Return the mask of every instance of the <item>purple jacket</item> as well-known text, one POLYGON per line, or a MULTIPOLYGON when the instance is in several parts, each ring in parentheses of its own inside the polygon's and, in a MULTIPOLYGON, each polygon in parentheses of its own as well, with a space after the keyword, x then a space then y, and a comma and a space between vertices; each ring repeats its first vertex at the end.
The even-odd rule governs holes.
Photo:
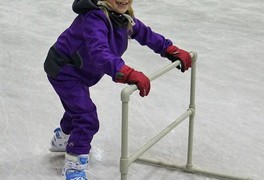
MULTIPOLYGON (((127 48, 128 42, 128 32, 126 27, 122 27, 112 26, 108 19, 101 9, 94 10, 91 10, 85 13, 78 15, 69 28, 66 29, 58 38, 55 44, 51 49, 44 65, 46 73, 55 79, 64 68, 64 73, 84 79, 86 79, 87 85, 91 86, 97 83, 101 79, 104 74, 110 75, 114 81, 116 74, 125 63, 121 57, 127 48), (51 62, 51 56, 54 56, 51 51, 55 52, 60 58, 56 57, 57 63, 51 62), (54 70, 55 65, 59 67, 54 70), (63 67, 68 65, 67 69, 63 67)), ((137 40, 142 45, 146 45, 155 52, 163 56, 167 47, 173 43, 170 40, 166 39, 161 35, 154 32, 140 21, 134 17, 135 24, 133 27, 133 32, 130 38, 137 40)))

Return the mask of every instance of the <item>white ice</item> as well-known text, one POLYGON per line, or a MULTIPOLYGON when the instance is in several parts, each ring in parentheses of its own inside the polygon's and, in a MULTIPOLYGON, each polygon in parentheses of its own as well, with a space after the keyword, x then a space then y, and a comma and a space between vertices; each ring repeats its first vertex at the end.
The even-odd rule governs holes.
MULTIPOLYGON (((264 10, 263 0, 240 1, 236 0, 206 0, 202 1, 170 0, 134 0, 134 7, 136 16, 156 31, 173 40, 176 45, 188 50, 196 50, 199 56, 197 74, 196 103, 197 109, 195 121, 193 162, 196 167, 243 177, 250 177, 256 180, 264 180, 264 117, 263 113, 264 101, 264 10)), ((5 1, 1 0, 0 5, 0 180, 55 180, 64 179, 59 175, 63 164, 63 154, 49 152, 48 148, 54 129, 58 126, 63 110, 59 100, 46 78, 43 68, 43 63, 49 48, 64 29, 68 27, 76 15, 71 10, 72 0, 19 0, 5 1)), ((145 98, 139 97, 138 92, 134 93, 131 98, 130 113, 129 148, 131 153, 164 128, 188 108, 190 71, 182 73, 175 69, 152 83, 152 89, 150 95, 145 98)), ((100 130, 94 138, 88 174, 90 180, 120 180, 119 170, 121 118, 121 110, 120 91, 127 86, 113 83, 109 77, 105 76, 102 81, 91 89, 92 97, 97 106, 100 119, 100 130)), ((178 164, 186 164, 188 121, 181 124, 166 137, 146 153, 144 157, 156 159, 178 164)), ((170 63, 145 47, 140 46, 137 42, 131 41, 127 52, 123 57, 129 65, 148 74, 152 73, 170 63)), ((188 174, 140 164, 132 164, 129 170, 129 180, 214 180, 211 178, 188 174)))

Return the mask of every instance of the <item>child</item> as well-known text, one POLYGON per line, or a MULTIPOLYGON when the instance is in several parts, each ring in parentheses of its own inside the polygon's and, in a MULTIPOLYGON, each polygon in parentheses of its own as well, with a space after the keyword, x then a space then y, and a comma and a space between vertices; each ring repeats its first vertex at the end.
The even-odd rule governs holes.
POLYGON ((177 60, 181 62, 180 68, 182 72, 191 67, 191 58, 189 53, 174 46, 170 40, 166 39, 161 35, 152 31, 149 27, 145 26, 141 21, 134 17, 133 11, 131 6, 133 0, 105 0, 101 1, 95 0, 75 0, 73 4, 73 9, 78 15, 71 25, 60 35, 55 43, 50 49, 44 64, 44 68, 49 80, 59 97, 65 110, 65 112, 60 122, 60 128, 57 128, 53 137, 51 151, 66 151, 65 156, 65 164, 63 170, 66 180, 72 180, 76 179, 83 180, 87 180, 85 172, 89 158, 88 157, 93 137, 99 128, 99 123, 95 105, 90 97, 89 88, 98 82, 104 74, 111 76, 114 82, 123 83, 134 84, 138 87, 140 96, 144 97, 148 95, 150 90, 150 80, 142 73, 126 65, 124 61, 121 57, 127 48, 128 39, 135 39, 142 45, 146 45, 156 53, 167 58, 173 62, 177 60))

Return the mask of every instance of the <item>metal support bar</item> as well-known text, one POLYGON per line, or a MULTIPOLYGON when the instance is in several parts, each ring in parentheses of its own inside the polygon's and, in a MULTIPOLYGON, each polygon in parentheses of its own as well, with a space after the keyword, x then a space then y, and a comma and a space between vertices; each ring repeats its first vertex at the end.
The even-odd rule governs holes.
POLYGON ((129 157, 129 164, 133 163, 139 157, 145 152, 158 142, 160 140, 178 125, 182 122, 193 113, 191 112, 193 111, 189 110, 186 112, 181 116, 177 119, 171 124, 157 135, 147 143, 141 147, 138 151, 129 157))
MULTIPOLYGON (((196 68, 197 52, 191 52, 192 60, 190 96, 190 100, 189 109, 178 118, 172 123, 144 145, 136 152, 129 156, 128 151, 128 113, 130 96, 133 92, 137 90, 137 85, 132 85, 128 86, 122 90, 121 94, 122 108, 122 114, 121 147, 120 170, 121 176, 121 180, 127 180, 128 176, 128 170, 130 165, 134 162, 139 162, 151 165, 158 166, 171 169, 178 170, 185 172, 190 173, 212 177, 225 180, 251 180, 248 178, 244 178, 213 172, 208 171, 194 168, 192 162, 194 126, 195 106, 195 90, 196 68), (181 166, 174 164, 169 164, 161 162, 139 158, 143 154, 182 122, 189 117, 189 123, 188 146, 187 163, 185 166, 181 166)), ((169 71, 181 64, 177 61, 161 69, 148 77, 151 81, 163 75, 169 71)))

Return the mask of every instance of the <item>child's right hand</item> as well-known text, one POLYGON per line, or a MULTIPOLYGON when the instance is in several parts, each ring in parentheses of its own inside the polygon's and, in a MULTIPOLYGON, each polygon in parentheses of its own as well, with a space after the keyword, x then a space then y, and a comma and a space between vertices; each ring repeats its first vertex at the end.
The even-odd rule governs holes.
POLYGON ((116 75, 115 81, 121 83, 136 84, 136 85, 140 92, 139 94, 143 97, 148 95, 151 87, 149 78, 146 76, 141 72, 135 70, 126 65, 124 65, 119 71, 116 75))

